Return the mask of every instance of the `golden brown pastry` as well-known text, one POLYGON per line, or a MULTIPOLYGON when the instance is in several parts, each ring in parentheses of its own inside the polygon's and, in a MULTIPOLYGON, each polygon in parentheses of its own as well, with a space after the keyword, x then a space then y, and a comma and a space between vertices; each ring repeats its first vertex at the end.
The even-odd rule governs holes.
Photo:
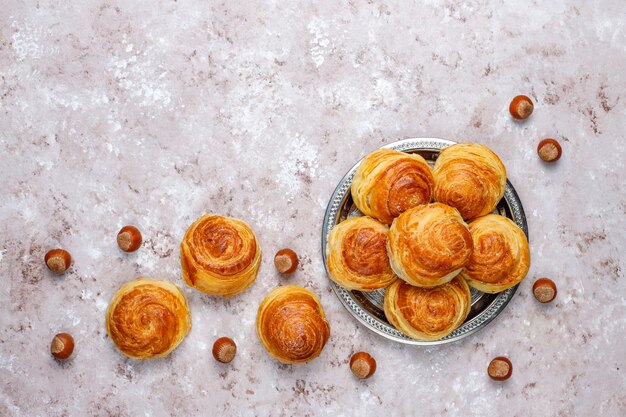
POLYGON ((426 204, 432 201, 434 185, 432 170, 425 160, 419 154, 411 154, 389 149, 380 149, 366 156, 362 161, 353 178, 351 193, 355 204, 362 213, 372 217, 386 224, 391 224, 393 219, 408 209, 422 204, 426 204))
POLYGON ((211 214, 207 214, 195 221, 188 229, 181 244, 181 263, 184 280, 187 284, 209 295, 221 295, 227 297, 235 295, 245 290, 255 281, 261 262, 261 249, 251 228, 242 220, 211 214))
POLYGON ((384 301, 384 312, 389 322, 395 327, 414 339, 421 340, 434 340, 442 338, 449 334, 464 322, 469 312, 471 305, 471 296, 469 287, 463 279, 457 276, 451 282, 432 288, 421 288, 412 286, 402 281, 397 281, 386 290, 384 301))
POLYGON ((456 209, 440 203, 432 203, 408 210, 395 219, 388 233, 387 248, 391 266, 395 273, 402 279, 412 285, 422 287, 433 287, 447 282, 457 275, 468 261, 471 255, 473 246, 471 236, 467 226, 456 209))
POLYGON ((332 280, 341 286, 350 290, 371 291, 386 287, 398 278, 390 267, 386 246, 388 230, 387 226, 370 217, 365 216, 350 218, 333 227, 329 235, 326 248, 328 269, 332 280))
POLYGON ((281 286, 272 291, 263 301, 259 307, 256 324, 257 334, 262 344, 273 357, 286 364, 294 364, 307 362, 319 356, 325 345, 330 335, 330 328, 319 300, 314 293, 298 286, 281 286))
POLYGON ((121 286, 114 295, 108 307, 106 314, 106 325, 108 335, 122 353, 133 359, 145 359, 166 356, 178 346, 191 329, 191 319, 186 298, 177 286, 167 281, 143 278, 139 278, 121 286))
POLYGON ((433 174, 435 182, 434 197, 435 201, 449 205, 458 209, 464 219, 470 219, 487 214, 493 211, 504 194, 506 186, 506 169, 499 157, 486 146, 472 143, 453 144, 441 150, 440 154, 435 163, 433 174))
POLYGON ((519 283, 527 275, 530 265, 530 256, 527 238, 523 231, 510 219, 499 215, 491 214, 472 220, 469 224, 469 228, 474 244, 474 251, 469 261, 461 272, 461 276, 466 279, 469 285, 481 291, 489 293, 495 293, 503 291, 519 283))

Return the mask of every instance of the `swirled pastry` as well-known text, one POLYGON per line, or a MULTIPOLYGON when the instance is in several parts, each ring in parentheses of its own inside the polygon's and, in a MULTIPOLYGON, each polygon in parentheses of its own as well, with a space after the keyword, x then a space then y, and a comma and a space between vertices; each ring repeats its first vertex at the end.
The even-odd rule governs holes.
POLYGON ((471 296, 469 287, 463 279, 457 276, 451 282, 432 288, 421 288, 412 286, 400 280, 392 284, 386 291, 384 301, 384 312, 389 322, 395 327, 414 339, 421 340, 435 340, 445 337, 464 322, 469 312, 471 305, 471 296))
POLYGON ((263 301, 259 306, 256 324, 257 334, 262 344, 273 357, 286 364, 294 364, 307 362, 319 356, 325 345, 330 335, 330 328, 319 300, 314 293, 298 286, 282 286, 273 290, 263 301))
POLYGON ((431 202, 434 185, 432 170, 425 160, 419 154, 410 154, 388 149, 380 149, 366 156, 355 173, 351 187, 352 198, 361 212, 386 224, 391 224, 394 218, 410 208, 431 202))
POLYGON ((474 244, 474 250, 470 259, 461 273, 462 277, 466 279, 470 286, 487 293, 495 293, 503 291, 519 283, 527 275, 530 265, 530 256, 527 238, 523 231, 511 220, 500 215, 490 214, 473 220, 469 224, 469 228, 474 244))
POLYGON ((499 157, 486 146, 472 143, 461 143, 452 145, 441 150, 433 171, 435 183, 434 200, 456 208, 464 219, 470 219, 487 214, 493 211, 504 194, 506 186, 506 169, 499 157))
POLYGON ((261 262, 261 249, 251 228, 242 220, 211 214, 207 214, 195 221, 188 229, 181 244, 181 263, 184 280, 187 284, 209 295, 221 295, 227 297, 235 295, 245 290, 255 281, 261 262))
POLYGON ((467 226, 456 209, 440 203, 433 203, 408 210, 395 219, 388 233, 387 248, 391 266, 395 273, 402 279, 412 285, 422 287, 432 287, 446 283, 459 273, 471 256, 473 246, 471 236, 467 226))
POLYGON ((177 286, 166 281, 143 278, 139 278, 121 286, 114 295, 108 307, 106 314, 106 325, 108 335, 122 353, 133 359, 145 359, 166 356, 178 346, 191 329, 191 319, 186 298, 177 286))
POLYGON ((342 287, 352 290, 371 291, 386 287, 398 278, 390 267, 386 246, 388 230, 387 226, 370 217, 365 216, 350 218, 333 227, 328 237, 326 250, 327 254, 327 264, 331 279, 342 287))

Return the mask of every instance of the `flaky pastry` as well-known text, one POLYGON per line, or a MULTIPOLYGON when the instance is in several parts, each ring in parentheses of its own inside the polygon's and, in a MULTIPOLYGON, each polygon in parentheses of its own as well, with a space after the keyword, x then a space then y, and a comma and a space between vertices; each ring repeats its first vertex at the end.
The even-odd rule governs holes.
POLYGON ((473 241, 474 250, 470 259, 461 272, 461 276, 466 279, 470 286, 487 293, 495 293, 503 291, 521 282, 527 274, 530 266, 530 255, 527 238, 523 231, 510 219, 499 215, 490 214, 473 220, 469 224, 469 228, 473 241))
POLYGON ((458 276, 451 281, 433 288, 421 288, 410 285, 400 280, 392 284, 386 291, 384 301, 384 312, 389 322, 395 327, 414 339, 421 340, 435 340, 445 337, 464 322, 469 312, 471 305, 471 296, 469 287, 463 279, 458 276))
POLYGON ((387 242, 387 249, 391 267, 400 278, 412 285, 422 287, 433 287, 448 282, 458 274, 470 258, 473 246, 471 236, 467 226, 456 209, 440 203, 433 203, 408 210, 395 219, 389 230, 387 242))
POLYGON ((191 328, 191 318, 186 298, 177 286, 167 281, 143 278, 139 278, 121 286, 114 295, 108 307, 106 314, 106 325, 108 335, 122 353, 131 358, 138 359, 146 359, 166 356, 180 344, 191 328))
POLYGON ((411 154, 389 149, 380 149, 364 157, 355 174, 351 187, 351 193, 355 204, 363 214, 370 216, 386 224, 391 224, 394 218, 410 208, 431 202, 434 186, 432 170, 424 158, 417 154, 411 154))
POLYGON ((434 193, 434 200, 456 208, 466 220, 487 214, 493 211, 504 194, 506 186, 506 171, 505 167, 497 155, 486 146, 473 143, 458 143, 442 149, 435 163, 433 172, 435 184, 434 193))
POLYGON ((328 237, 326 250, 327 256, 327 265, 331 279, 342 287, 352 290, 371 291, 386 287, 398 278, 390 267, 386 246, 388 230, 387 226, 370 217, 364 216, 349 218, 333 227, 328 237))
POLYGON ((257 334, 262 344, 271 355, 280 361, 287 364, 294 364, 307 362, 320 355, 330 335, 330 327, 318 298, 314 293, 298 286, 281 286, 272 291, 262 302, 259 307, 256 324, 257 334))
POLYGON ((187 284, 209 295, 221 295, 227 297, 240 293, 250 286, 255 281, 261 262, 261 249, 251 228, 243 220, 211 214, 207 214, 195 221, 188 229, 181 244, 181 263, 183 276, 187 284))

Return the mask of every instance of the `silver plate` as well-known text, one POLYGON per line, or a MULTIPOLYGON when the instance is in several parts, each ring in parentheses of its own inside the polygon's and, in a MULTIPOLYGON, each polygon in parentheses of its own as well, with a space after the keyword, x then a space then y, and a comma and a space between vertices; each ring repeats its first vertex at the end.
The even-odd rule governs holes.
MULTIPOLYGON (((369 329, 387 338, 398 342, 415 345, 435 345, 453 342, 468 336, 484 327, 502 312, 517 290, 518 285, 497 294, 486 294, 471 288, 472 306, 465 322, 446 337, 432 341, 420 341, 412 339, 388 323, 383 310, 384 289, 371 292, 349 291, 330 280, 333 290, 348 311, 369 329)), ((350 192, 353 176, 361 161, 359 161, 348 172, 338 184, 329 202, 324 219, 322 234, 322 249, 324 264, 328 273, 326 258, 326 244, 328 235, 332 227, 349 217, 362 215, 353 203, 350 192)), ((435 138, 411 138, 389 144, 383 147, 411 153, 418 153, 432 165, 438 156, 439 150, 456 142, 435 138)), ((508 180, 504 196, 494 212, 510 218, 528 235, 527 222, 521 202, 512 184, 508 180)))

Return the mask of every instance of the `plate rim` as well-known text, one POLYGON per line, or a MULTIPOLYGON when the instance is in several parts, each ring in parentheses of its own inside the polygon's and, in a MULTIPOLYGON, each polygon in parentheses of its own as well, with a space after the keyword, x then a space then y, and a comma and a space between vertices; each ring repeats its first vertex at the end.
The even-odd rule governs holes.
MULTIPOLYGON (((350 194, 350 187, 343 191, 342 199, 337 205, 337 199, 342 192, 342 189, 367 155, 367 154, 355 163, 346 173, 337 184, 330 198, 325 212, 322 230, 321 248, 323 261, 326 274, 334 293, 349 313, 368 329, 385 338, 404 344, 426 346, 432 346, 446 344, 458 341, 471 335, 490 324, 505 308, 512 299, 518 288, 519 284, 502 292, 478 315, 456 329, 444 338, 430 341, 416 340, 411 338, 392 326, 381 321, 359 305, 350 292, 330 279, 326 256, 326 243, 331 227, 329 229, 333 205, 341 208, 350 194), (358 309, 366 314, 373 322, 369 322, 360 315, 358 309), (384 327, 388 327, 398 334, 390 334, 389 330, 385 331, 384 327), (463 329, 462 333, 458 333, 459 329, 463 329)), ((411 137, 389 143, 378 148, 396 149, 401 151, 414 150, 440 150, 457 142, 447 139, 432 137, 411 137), (416 142, 424 142, 423 146, 414 146, 416 142)), ((514 220, 529 239, 527 219, 518 194, 507 177, 505 196, 508 194, 517 203, 516 210, 511 209, 512 212, 516 211, 520 218, 514 220)), ((336 221, 339 211, 338 209, 332 221, 336 221)))

